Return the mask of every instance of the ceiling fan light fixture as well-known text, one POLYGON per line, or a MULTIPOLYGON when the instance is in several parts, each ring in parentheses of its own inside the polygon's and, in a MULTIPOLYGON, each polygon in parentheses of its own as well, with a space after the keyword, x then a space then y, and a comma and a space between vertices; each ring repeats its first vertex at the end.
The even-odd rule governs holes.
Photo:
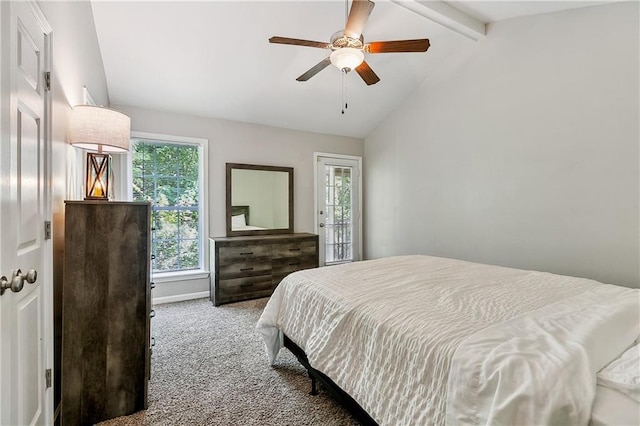
POLYGON ((364 54, 362 50, 348 47, 344 47, 333 51, 330 56, 331 63, 339 69, 347 72, 352 70, 358 67, 364 60, 364 54))

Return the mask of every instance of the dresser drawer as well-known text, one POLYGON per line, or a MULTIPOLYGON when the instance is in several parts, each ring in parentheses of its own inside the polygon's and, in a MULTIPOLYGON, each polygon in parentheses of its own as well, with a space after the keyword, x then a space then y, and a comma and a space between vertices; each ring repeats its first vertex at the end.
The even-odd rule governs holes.
POLYGON ((269 245, 247 244, 248 245, 243 245, 224 247, 219 247, 218 259, 219 265, 226 265, 238 262, 242 262, 250 259, 269 258, 271 255, 271 248, 269 245))
POLYGON ((249 296, 255 296, 260 297, 260 293, 266 292, 268 296, 273 291, 273 285, 271 275, 267 275, 263 276, 258 276, 242 278, 219 280, 218 295, 221 300, 232 298, 236 296, 242 296, 243 299, 249 296))
POLYGON ((298 242, 282 243, 274 244, 272 250, 271 256, 275 259, 280 258, 292 257, 311 256, 316 256, 316 241, 300 241, 298 242))
POLYGON ((246 277, 260 275, 267 275, 271 273, 272 266, 270 261, 262 261, 258 260, 254 261, 247 261, 247 259, 243 259, 244 261, 219 266, 219 279, 246 277))
POLYGON ((272 274, 274 275, 283 276, 288 274, 302 269, 306 269, 318 267, 317 266, 315 254, 311 256, 306 256, 274 259, 272 263, 272 274))

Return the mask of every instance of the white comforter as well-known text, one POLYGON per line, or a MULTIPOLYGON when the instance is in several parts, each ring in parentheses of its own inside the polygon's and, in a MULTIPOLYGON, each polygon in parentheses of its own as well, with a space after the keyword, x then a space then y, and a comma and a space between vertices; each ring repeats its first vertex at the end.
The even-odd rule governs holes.
POLYGON ((542 423, 559 418, 573 424, 585 424, 589 417, 597 368, 621 353, 638 336, 639 291, 602 284, 589 280, 425 256, 402 256, 297 272, 283 279, 268 303, 257 327, 264 335, 272 363, 280 348, 282 331, 305 351, 312 366, 330 377, 347 392, 381 425, 396 425, 480 423, 542 423), (557 390, 553 398, 536 398, 534 404, 520 404, 532 383, 546 392, 548 383, 557 383, 568 376, 577 383, 557 390), (604 335, 606 350, 600 351, 595 343, 604 335), (523 359, 510 351, 522 349, 530 356, 523 359), (551 352, 552 348, 561 350, 559 356, 551 352), (536 414, 544 406, 542 418, 536 414), (483 360, 492 359, 488 366, 483 360))

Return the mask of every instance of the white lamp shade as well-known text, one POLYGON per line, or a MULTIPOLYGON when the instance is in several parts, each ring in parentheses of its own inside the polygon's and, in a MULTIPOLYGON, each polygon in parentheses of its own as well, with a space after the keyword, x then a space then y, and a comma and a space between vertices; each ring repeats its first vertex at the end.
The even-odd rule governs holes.
POLYGON ((364 58, 364 54, 362 50, 348 47, 344 47, 335 50, 331 53, 330 58, 331 63, 335 66, 341 70, 345 69, 352 70, 359 66, 363 62, 364 58))
POLYGON ((126 115, 118 111, 103 107, 84 105, 79 105, 73 108, 69 133, 69 143, 78 147, 91 150, 97 150, 101 147, 104 152, 120 153, 128 151, 130 146, 130 118, 126 115))

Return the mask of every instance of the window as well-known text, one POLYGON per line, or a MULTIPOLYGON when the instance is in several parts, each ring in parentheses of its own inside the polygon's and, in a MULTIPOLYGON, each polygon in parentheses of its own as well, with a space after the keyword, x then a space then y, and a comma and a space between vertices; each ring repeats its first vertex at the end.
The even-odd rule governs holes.
POLYGON ((204 221, 202 191, 203 161, 202 157, 203 145, 199 143, 191 143, 141 138, 132 138, 132 185, 134 201, 149 201, 152 205, 152 252, 153 256, 152 268, 155 273, 186 271, 203 269, 203 225, 204 221))

